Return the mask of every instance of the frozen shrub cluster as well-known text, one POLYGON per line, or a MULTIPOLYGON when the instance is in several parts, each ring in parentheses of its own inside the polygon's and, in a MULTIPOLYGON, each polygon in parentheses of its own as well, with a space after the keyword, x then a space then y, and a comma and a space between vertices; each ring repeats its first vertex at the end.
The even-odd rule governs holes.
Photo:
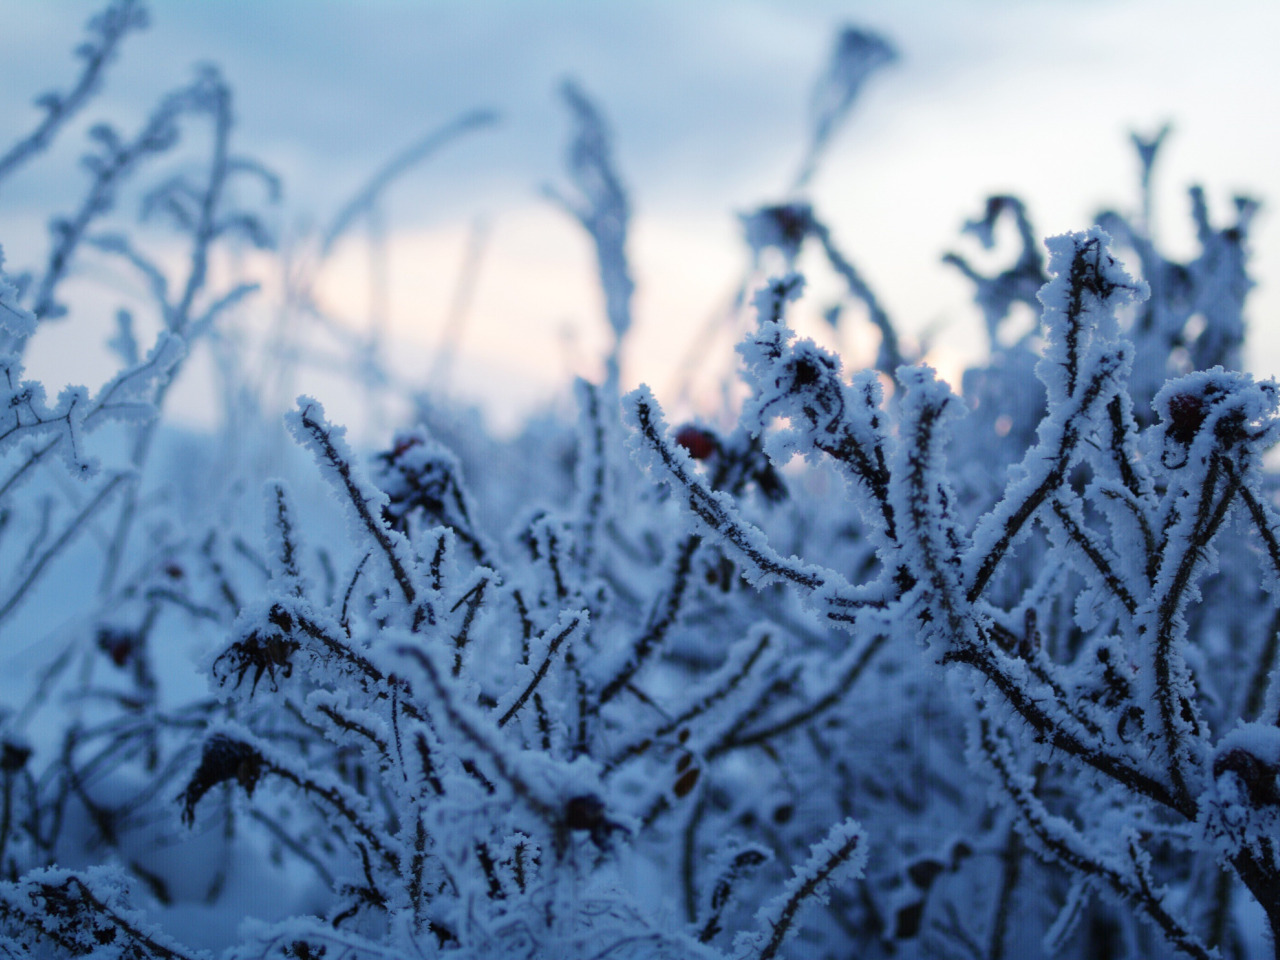
MULTIPOLYGON (((156 427, 170 383, 251 288, 211 289, 210 257, 227 237, 269 246, 260 216, 228 204, 230 178, 275 179, 230 149, 230 93, 214 72, 165 100, 136 139, 96 127, 88 199, 54 224, 50 263, 0 284, 6 403, 0 429, 0 625, 40 596, 64 601, 75 617, 41 672, 0 717, 0 955, 113 958, 614 958, 1255 956, 1280 933, 1280 612, 1280 533, 1265 452, 1280 435, 1278 387, 1240 372, 1251 201, 1237 201, 1235 223, 1214 226, 1202 192, 1192 192, 1201 253, 1188 264, 1166 259, 1140 217, 1103 213, 1096 228, 1039 242, 1023 202, 999 195, 964 230, 991 247, 999 220, 1012 217, 1021 244, 1008 269, 986 276, 957 253, 947 258, 973 282, 992 348, 956 393, 924 366, 814 208, 800 198, 761 207, 742 219, 756 262, 783 268, 753 281, 752 330, 739 348, 749 395, 732 430, 690 421, 671 429, 647 387, 620 397, 619 354, 630 326, 629 206, 600 111, 577 86, 563 91, 577 125, 568 166, 581 198, 565 202, 595 241, 613 341, 603 384, 575 384, 576 420, 540 420, 509 442, 428 401, 382 451, 358 452, 315 399, 300 397, 285 426, 306 459, 277 478, 173 467, 156 427), (91 249, 139 273, 152 293, 156 336, 144 345, 126 313, 114 341, 122 369, 96 391, 74 387, 53 401, 22 373, 23 345, 58 315, 70 264, 91 249), (174 227, 190 253, 178 276, 147 256, 129 226, 108 222, 120 185, 193 123, 212 125, 204 178, 163 181, 141 207, 174 227), (792 316, 805 281, 794 269, 803 247, 815 244, 881 340, 875 364, 860 371, 797 333, 792 316), (176 648, 198 651, 199 686, 174 666, 176 648), (1019 305, 1041 317, 1034 331, 1007 335, 1019 305), (181 487, 200 483, 205 509, 184 508, 181 487)), ((47 118, 0 161, 0 177, 35 155, 96 87, 118 44, 144 21, 139 4, 118 0, 93 21, 74 92, 45 98, 47 118)), ((847 29, 818 88, 816 128, 797 182, 803 186, 869 74, 895 57, 885 40, 847 29)), ((381 172, 323 241, 330 242, 397 172, 461 129, 490 121, 479 112, 427 139, 381 172)), ((236 443, 275 443, 269 418, 240 412, 236 443)), ((1137 140, 1146 192, 1161 139, 1137 140)))

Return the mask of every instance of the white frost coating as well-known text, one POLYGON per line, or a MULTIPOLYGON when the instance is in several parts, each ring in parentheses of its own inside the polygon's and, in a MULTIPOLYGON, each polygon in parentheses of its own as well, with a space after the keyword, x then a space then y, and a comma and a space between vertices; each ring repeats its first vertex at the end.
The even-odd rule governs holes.
POLYGON ((1092 882, 1078 877, 1073 880, 1068 889, 1065 901, 1056 917, 1041 939, 1047 956, 1057 956, 1065 947, 1068 940, 1075 931, 1092 898, 1092 882))
MULTIPOLYGON (((684 694, 689 703, 708 706, 705 712, 698 715, 696 724, 685 720, 680 725, 669 721, 659 730, 669 736, 683 729, 692 731, 684 746, 697 755, 736 735, 749 736, 753 731, 742 726, 752 708, 743 705, 758 703, 777 676, 776 669, 783 656, 781 645, 773 636, 782 632, 766 624, 759 624, 745 637, 731 648, 723 666, 697 690, 684 694), (740 676, 730 695, 717 700, 714 692, 725 690, 728 679, 740 676), (743 673, 749 657, 759 649, 759 655, 748 672, 743 673)), ((825 669, 833 673, 845 664, 828 664, 825 669)))
POLYGON ((1244 454, 1241 467, 1257 467, 1262 451, 1274 443, 1280 434, 1277 412, 1280 408, 1280 386, 1273 380, 1255 381, 1250 374, 1215 367, 1205 371, 1198 371, 1165 383, 1153 398, 1152 407, 1161 416, 1161 425, 1152 434, 1152 443, 1158 446, 1161 463, 1181 479, 1189 474, 1179 472, 1185 467, 1206 466, 1212 453, 1220 447, 1244 454))
POLYGON ((813 224, 812 208, 807 204, 793 203, 787 205, 765 207, 739 216, 745 239, 757 264, 765 250, 772 248, 781 252, 788 265, 793 265, 804 242, 810 234, 813 224))
POLYGON ((397 531, 390 529, 383 519, 383 512, 389 503, 389 497, 361 474, 346 439, 344 427, 329 425, 320 402, 304 395, 298 398, 298 409, 286 415, 286 424, 300 445, 312 452, 323 476, 344 506, 352 539, 358 542, 375 541, 377 559, 389 566, 401 594, 411 604, 416 597, 416 563, 409 541, 397 531))
POLYGON ((1115 310, 1128 303, 1145 301, 1150 292, 1146 283, 1131 278, 1110 254, 1111 237, 1096 226, 1085 232, 1059 235, 1045 240, 1050 255, 1048 269, 1053 278, 1038 294, 1044 309, 1042 321, 1048 341, 1043 358, 1037 366, 1037 374, 1046 386, 1051 407, 1071 396, 1082 383, 1087 382, 1089 369, 1099 356, 1120 338, 1115 310))
POLYGON ((667 425, 649 387, 642 385, 622 400, 623 422, 632 428, 630 447, 637 465, 651 472, 660 481, 669 476, 689 499, 689 509, 696 518, 700 530, 731 547, 744 564, 742 574, 757 590, 781 581, 804 589, 806 598, 825 615, 849 626, 850 621, 843 618, 849 609, 868 604, 882 604, 886 589, 883 584, 873 584, 865 588, 853 588, 840 574, 827 568, 777 554, 762 530, 743 519, 735 502, 727 493, 711 489, 696 473, 692 459, 679 445, 667 442, 667 425))
MULTIPOLYGON (((1141 595, 1141 567, 1122 563, 1119 555, 1104 541, 1093 532, 1086 519, 1083 501, 1068 489, 1060 489, 1049 499, 1049 507, 1040 513, 1054 550, 1071 563, 1090 585, 1076 597, 1076 621, 1081 630, 1091 630, 1102 618, 1132 614, 1136 596, 1141 595)), ((1143 556, 1140 551, 1130 556, 1143 556)))
POLYGON ((1226 859, 1244 854, 1275 868, 1280 866, 1274 839, 1280 835, 1280 728, 1265 723, 1242 723, 1222 737, 1212 753, 1212 780, 1202 796, 1198 823, 1207 841, 1226 859))
POLYGON ((752 305, 760 322, 784 322, 786 309, 790 303, 798 301, 802 294, 806 281, 803 275, 793 271, 768 282, 752 296, 752 305))
POLYGON ((1047 390, 1048 410, 1037 429, 1037 444, 1026 452, 1015 475, 1021 477, 1006 488, 1003 500, 982 518, 974 532, 972 545, 964 559, 965 582, 971 588, 990 579, 999 563, 1031 530, 1030 520, 1047 505, 1049 492, 1061 486, 1069 470, 1080 460, 1082 440, 1096 429, 1107 405, 1129 375, 1131 347, 1119 340, 1115 312, 1121 305, 1147 296, 1147 286, 1131 279, 1108 253, 1109 237, 1096 227, 1085 233, 1072 233, 1049 239, 1050 269, 1056 277, 1042 289, 1043 321, 1049 343, 1035 370, 1047 390))
POLYGON ((296 512, 284 480, 273 479, 266 482, 264 486, 265 521, 264 528, 268 562, 272 578, 280 582, 280 592, 290 593, 298 597, 305 596, 310 585, 301 572, 301 545, 296 512))
POLYGON ((744 576, 758 589, 776 582, 790 582, 826 598, 848 596, 863 601, 839 574, 823 567, 803 563, 795 557, 782 558, 769 544, 763 532, 741 518, 734 499, 726 493, 709 488, 696 473, 692 458, 678 445, 666 442, 667 429, 659 407, 649 388, 644 385, 623 398, 623 422, 632 428, 629 446, 637 463, 661 481, 669 475, 689 498, 689 506, 705 533, 732 546, 745 562, 744 576))
POLYGON ((146 420, 157 415, 158 411, 150 400, 154 390, 168 382, 175 369, 186 356, 187 348, 183 338, 167 331, 161 331, 151 349, 141 361, 123 370, 105 384, 94 398, 92 408, 87 417, 91 420, 101 417, 117 420, 146 420))
POLYGON ((316 689, 307 694, 304 705, 309 720, 325 733, 330 742, 340 747, 358 744, 376 769, 385 765, 393 747, 391 726, 383 716, 354 704, 348 692, 350 688, 345 686, 336 690, 316 689), (351 735, 352 725, 361 732, 351 735))
POLYGON ((887 439, 882 387, 875 370, 859 371, 849 385, 843 381, 841 359, 808 340, 795 341, 795 333, 780 322, 764 321, 757 332, 737 347, 745 362, 746 379, 755 392, 744 406, 742 420, 753 435, 764 433, 777 418, 786 419, 787 428, 768 431, 764 448, 775 463, 784 464, 796 453, 815 463, 833 456, 880 545, 885 545, 884 520, 876 497, 883 497, 885 479, 877 472, 887 439))
POLYGON ((392 631, 389 648, 395 650, 399 676, 423 676, 422 691, 429 696, 437 726, 443 745, 456 756, 475 756, 492 773, 494 785, 505 797, 525 805, 546 824, 557 818, 564 800, 579 794, 600 792, 599 763, 584 755, 568 763, 541 752, 521 748, 499 730, 491 713, 479 711, 469 703, 458 688, 460 684, 449 676, 448 651, 441 651, 411 635, 392 631))
POLYGON ((971 545, 963 559, 966 585, 970 587, 981 578, 989 578, 995 566, 1030 530, 1030 520, 1045 507, 1049 494, 1060 486, 1070 470, 1082 457, 1081 439, 1095 428, 1107 405, 1129 373, 1129 357, 1121 348, 1099 356, 1082 389, 1051 406, 1037 428, 1037 443, 1026 452, 1019 466, 1009 471, 1014 481, 1005 488, 1003 499, 982 517, 974 531, 971 545), (1030 510, 1029 515, 1018 519, 1023 510, 1030 510))
POLYGON ((85 479, 97 475, 98 461, 88 455, 83 443, 86 417, 91 409, 87 390, 81 386, 69 386, 63 389, 54 405, 48 405, 44 386, 36 381, 22 380, 23 366, 17 357, 0 357, 0 456, 26 441, 44 441, 58 447, 58 453, 72 475, 85 479))
POLYGON ((513 709, 523 709, 531 692, 546 682, 546 676, 556 663, 562 660, 573 643, 579 639, 589 625, 590 619, 587 610, 571 611, 562 611, 552 626, 533 639, 530 645, 529 663, 517 665, 510 678, 504 694, 498 699, 493 711, 497 718, 505 718, 513 709))
POLYGON ((0 457, 26 441, 38 445, 29 462, 33 462, 51 451, 58 456, 72 475, 82 479, 93 478, 99 471, 99 461, 87 453, 84 436, 105 420, 145 423, 155 418, 159 412, 150 395, 155 386, 164 382, 186 351, 181 338, 162 332, 146 358, 110 379, 92 400, 84 386, 66 386, 52 407, 47 404, 45 389, 41 383, 22 379, 24 366, 18 356, 0 357, 0 457))
POLYGON ((1241 497, 1227 495, 1232 478, 1238 483, 1256 471, 1261 448, 1276 436, 1277 390, 1274 382, 1255 383, 1249 375, 1215 368, 1170 381, 1152 402, 1164 421, 1153 437, 1169 485, 1160 525, 1167 535, 1150 600, 1140 609, 1141 656, 1137 687, 1141 699, 1152 705, 1151 722, 1160 728, 1165 750, 1175 766, 1174 776, 1184 778, 1192 792, 1202 788, 1209 748, 1187 657, 1187 607, 1200 600, 1200 583, 1218 567, 1218 533, 1233 504, 1239 509, 1241 497))
POLYGON ((30 337, 36 330, 37 319, 33 313, 20 305, 18 298, 18 290, 3 270, 4 256, 2 247, 0 250, 0 328, 16 338, 30 337))
MULTIPOLYGON (((99 391, 20 397, 0 496, 0 547, 23 592, 49 560, 47 578, 6 634, 38 648, 46 610, 68 623, 49 651, 70 650, 0 710, 0 778, 14 802, 0 846, 0 899, 28 903, 21 876, 55 856, 65 865, 107 856, 153 873, 131 895, 179 937, 196 911, 228 958, 559 957, 614 960, 733 956, 733 937, 768 903, 737 960, 869 952, 1013 954, 1048 931, 1048 950, 1076 960, 1092 950, 1090 892, 1103 893, 1120 954, 1151 943, 1150 921, 1184 954, 1208 960, 1194 930, 1223 930, 1224 953, 1255 953, 1247 896, 1280 917, 1265 841, 1278 835, 1280 751, 1266 728, 1219 738, 1241 717, 1267 726, 1280 714, 1279 517, 1259 453, 1275 436, 1275 388, 1215 369, 1240 369, 1248 203, 1232 225, 1214 226, 1197 194, 1200 258, 1183 264, 1160 254, 1144 226, 1108 218, 1154 288, 1154 303, 1113 310, 1133 295, 1097 231, 1054 240, 1056 281, 1043 290, 1050 358, 1035 372, 1042 336, 1005 325, 1048 282, 1038 241, 1019 201, 993 197, 973 231, 989 246, 1012 210, 1023 253, 977 282, 992 354, 964 376, 963 406, 925 371, 902 368, 894 330, 875 296, 804 201, 764 208, 746 223, 752 242, 791 257, 807 242, 881 336, 876 372, 858 370, 786 328, 799 276, 773 280, 754 298, 760 317, 742 350, 753 391, 743 423, 683 423, 672 439, 647 393, 628 399, 638 461, 655 469, 661 488, 624 455, 617 418, 616 339, 603 386, 577 385, 578 418, 553 413, 506 441, 490 437, 477 417, 422 400, 412 427, 370 458, 311 406, 294 417, 343 506, 300 501, 297 524, 282 488, 309 495, 314 468, 285 458, 281 488, 269 488, 265 546, 253 470, 274 426, 246 408, 217 440, 163 431, 118 519, 96 512, 123 478, 111 477, 86 499, 51 464, 108 419, 151 417, 183 344, 163 336, 146 364, 124 317, 115 344, 126 370, 99 391), (847 825, 810 853, 830 825, 853 813, 886 848, 836 914, 806 906, 865 853, 847 825), (187 690, 171 664, 185 639, 206 650, 221 702, 187 690), (235 918, 303 912, 249 942, 235 918), (1210 887, 1235 866, 1229 909, 1214 918, 1210 887), (360 810, 309 769, 327 772, 366 802, 360 810), (198 763, 176 810, 169 778, 198 763), (297 765, 269 770, 257 739, 297 765), (178 811, 197 828, 169 843, 178 811), (263 879, 295 895, 262 902, 263 879), (121 575, 93 591, 98 566, 121 575), (1006 830, 1021 819, 1028 849, 1006 830)), ((597 116, 582 118, 577 213, 598 243, 610 318, 620 339, 628 324, 624 215, 597 116)), ((241 297, 204 284, 202 239, 182 304, 169 302, 176 279, 131 244, 75 234, 139 268, 167 325, 193 336, 241 297)), ((181 176, 150 195, 149 210, 199 218, 203 186, 181 176)), ((185 121, 228 120, 224 87, 213 83, 179 109, 185 121)), ((216 202, 206 208, 213 232, 251 231, 254 221, 216 202)), ((32 956, 11 918, 0 917, 0 955, 32 956)), ((214 157, 212 179, 246 168, 234 150, 214 157)), ((144 0, 98 0, 123 13, 144 0)), ((100 127, 99 146, 130 146, 100 127)))
MULTIPOLYGON (((35 868, 17 882, 0 887, 0 910, 7 920, 27 914, 37 918, 47 937, 25 943, 5 937, 1 946, 7 956, 18 956, 10 951, 24 946, 29 950, 37 944, 45 949, 59 942, 65 951, 62 956, 90 956, 98 960, 131 960, 140 956, 189 958, 193 960, 212 960, 212 953, 187 949, 151 924, 143 912, 130 905, 137 900, 131 895, 129 878, 117 867, 91 866, 85 869, 35 868), (144 937, 148 945, 146 954, 139 952, 139 937, 144 937), (137 933, 126 936, 122 931, 127 929, 137 933)), ((49 955, 32 951, 27 956, 49 955)))
POLYGON ((773 957, 794 929, 797 912, 808 903, 827 904, 832 886, 861 877, 867 860, 867 847, 865 833, 859 823, 847 818, 831 828, 824 840, 812 846, 809 858, 796 868, 778 896, 767 903, 755 916, 757 931, 740 933, 734 940, 734 952, 739 956, 756 951, 762 959, 773 957))
POLYGON ((960 554, 966 538, 954 519, 955 495, 946 479, 944 449, 950 434, 950 424, 963 415, 963 405, 946 384, 929 367, 901 367, 896 373, 906 392, 901 403, 901 441, 894 464, 897 479, 890 492, 899 527, 901 550, 896 559, 908 568, 918 584, 918 595, 932 612, 924 635, 938 639, 945 647, 971 640, 972 616, 966 612, 959 567, 960 554))
MULTIPOLYGON (((296 441, 315 456, 317 464, 325 478, 336 491, 344 491, 346 478, 338 471, 338 463, 354 464, 355 458, 346 440, 346 427, 328 424, 323 406, 318 400, 306 395, 299 395, 296 401, 297 409, 286 414, 285 421, 296 441)), ((388 503, 387 495, 370 484, 364 484, 360 492, 364 503, 371 507, 380 509, 388 503)))

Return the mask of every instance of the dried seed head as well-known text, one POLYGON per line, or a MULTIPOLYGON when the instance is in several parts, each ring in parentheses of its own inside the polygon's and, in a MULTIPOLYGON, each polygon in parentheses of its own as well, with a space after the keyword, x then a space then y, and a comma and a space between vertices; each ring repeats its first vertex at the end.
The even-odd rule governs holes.
POLYGON ((234 778, 247 793, 251 795, 263 772, 265 761, 261 754, 250 745, 220 733, 212 736, 204 743, 200 763, 187 786, 177 799, 183 804, 183 820, 189 825, 193 825, 195 807, 203 796, 216 785, 234 778))

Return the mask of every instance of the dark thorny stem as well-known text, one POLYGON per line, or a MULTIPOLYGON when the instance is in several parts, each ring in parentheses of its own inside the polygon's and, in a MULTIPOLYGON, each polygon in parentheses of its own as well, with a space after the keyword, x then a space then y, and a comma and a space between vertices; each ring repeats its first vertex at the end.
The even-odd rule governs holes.
MULTIPOLYGON (((1246 484, 1240 484, 1239 490, 1257 530, 1266 548, 1268 557, 1276 574, 1280 577, 1280 537, 1273 528, 1265 508, 1246 484)), ((1236 468, 1224 458, 1222 466, 1232 480, 1237 480, 1236 468)))
POLYGON ((1137 793, 1175 810, 1190 819, 1195 817, 1195 805, 1177 796, 1165 784, 1145 773, 1126 760, 1107 753, 1063 727, 1041 701, 1031 695, 1020 681, 1008 675, 989 650, 967 645, 944 656, 943 662, 968 663, 990 680, 1006 701, 1036 732, 1049 745, 1062 750, 1137 793))
POLYGON ((1116 364, 1103 362, 1082 393, 1076 410, 1063 426, 1057 449, 1047 459, 1053 464, 1037 485, 1005 518, 1000 537, 987 555, 983 557, 976 575, 966 594, 966 599, 972 604, 979 599, 1003 558, 1023 528, 1049 496, 1062 487, 1074 458, 1075 449, 1080 440, 1080 420, 1088 416, 1093 406, 1101 396, 1114 375, 1116 364))
POLYGON ((701 537, 695 533, 684 538, 677 550, 668 588, 659 610, 655 610, 645 631, 634 643, 631 654, 621 669, 605 686, 599 695, 598 706, 604 706, 629 684, 636 673, 661 643, 677 620, 690 579, 693 558, 701 542, 701 537))
MULTIPOLYGON (((1238 875, 1262 908, 1267 917, 1273 945, 1275 960, 1280 960, 1280 876, 1272 864, 1263 862, 1246 853, 1241 853, 1230 860, 1238 875)), ((1261 852, 1265 857, 1271 854, 1271 850, 1265 850, 1261 852)))
POLYGON ((655 741, 667 737, 710 709, 730 695, 752 671, 771 642, 770 635, 762 636, 739 668, 720 685, 672 719, 666 721, 649 735, 631 744, 617 753, 605 766, 606 771, 612 770, 628 760, 647 751, 655 741))
POLYGON ((306 405, 301 412, 301 423, 321 447, 326 461, 337 471, 347 495, 365 529, 384 554, 399 587, 407 602, 412 605, 416 601, 417 592, 391 541, 385 524, 371 513, 352 475, 351 465, 340 455, 332 443, 326 425, 314 419, 311 415, 312 405, 306 405))
POLYGON ((1269 722, 1276 723, 1277 717, 1266 718, 1261 716, 1265 703, 1267 684, 1276 664, 1277 653, 1280 653, 1280 610, 1276 610, 1272 617, 1266 639, 1259 653, 1239 715, 1247 721, 1269 722))
POLYGON ((530 786, 508 761, 507 754, 492 743, 487 735, 480 731, 476 725, 457 708, 443 678, 430 658, 420 650, 407 645, 403 645, 398 648, 399 653, 416 661, 422 669, 439 704, 454 727, 486 757, 499 777, 509 785, 518 798, 550 826, 557 822, 557 812, 547 803, 535 794, 530 786))
POLYGON ((807 899, 811 897, 840 866, 852 856, 863 839, 861 833, 855 833, 848 838, 827 860, 815 873, 804 881, 786 902, 768 940, 759 955, 759 960, 772 960, 780 949, 799 911, 807 899))
POLYGON ((1051 507, 1055 516, 1072 542, 1082 551, 1103 579, 1109 589, 1121 602, 1131 617, 1137 612, 1137 603, 1120 578, 1115 572, 1109 559, 1103 555, 1103 548, 1088 529, 1077 522, 1064 503, 1061 495, 1054 495, 1051 500, 1051 507))
POLYGON ((1111 428, 1110 435, 1110 450, 1124 486, 1135 498, 1142 499, 1143 489, 1137 473, 1137 469, 1131 461, 1125 448, 1125 441, 1128 437, 1131 424, 1124 415, 1123 403, 1120 394, 1115 394, 1108 403, 1107 412, 1111 428))
POLYGON ((706 811, 706 799, 704 793, 698 799, 686 822, 682 832, 680 870, 686 923, 696 923, 698 897, 696 880, 697 864, 698 831, 706 811))
POLYGON ((1196 570, 1202 566, 1204 554, 1226 517, 1240 483, 1234 471, 1223 471, 1224 457, 1216 453, 1211 456, 1209 468, 1201 489, 1194 529, 1178 561, 1172 582, 1159 604, 1154 642, 1155 695, 1168 757, 1170 777, 1181 804, 1191 810, 1195 810, 1195 801, 1186 781, 1180 724, 1184 709, 1174 686, 1174 643, 1189 588, 1196 570), (1226 486, 1216 504, 1212 503, 1221 472, 1228 472, 1226 486))
POLYGON ((979 734, 980 744, 988 761, 996 771, 1003 786, 1012 799, 1026 829, 1052 857, 1084 876, 1096 878, 1111 887, 1121 896, 1142 910, 1172 944, 1198 960, 1211 960, 1212 956, 1199 940, 1165 909, 1163 902, 1151 887, 1143 869, 1139 866, 1136 851, 1130 843, 1130 858, 1135 869, 1132 876, 1078 848, 1067 835, 1051 828, 1047 813, 1037 798, 1030 794, 1009 765, 1008 756, 998 741, 999 735, 986 715, 979 716, 979 734))
POLYGON ((877 365, 880 370, 891 378, 896 378, 897 369, 904 363, 895 329, 888 315, 870 287, 854 267, 835 246, 828 226, 814 219, 810 231, 820 242, 833 268, 845 281, 852 296, 863 301, 867 308, 871 321, 879 331, 882 339, 877 365))
POLYGON ((744 873, 763 864, 768 858, 765 852, 757 848, 748 847, 735 855, 725 871, 720 876, 713 887, 709 900, 709 911, 698 937, 700 943, 710 943, 722 929, 720 920, 734 890, 734 886, 744 873))
POLYGON ((578 628, 582 622, 582 617, 573 617, 566 626, 549 641, 544 658, 527 685, 510 707, 496 723, 499 728, 504 727, 521 709, 545 677, 560 647, 578 628))
POLYGON ((805 724, 837 703, 848 694, 873 658, 888 640, 888 634, 878 634, 865 644, 855 660, 829 691, 799 710, 762 728, 734 735, 718 743, 706 753, 709 760, 731 750, 759 745, 767 742, 805 724))
POLYGON ((666 445, 660 434, 649 403, 641 401, 636 407, 641 433, 646 441, 660 456, 664 465, 679 481, 689 497, 689 507, 696 516, 740 550, 762 573, 780 578, 809 589, 816 590, 826 585, 826 580, 815 571, 784 562, 763 553, 752 542, 748 530, 737 522, 724 505, 690 477, 666 445))
POLYGON ((414 720, 425 722, 428 717, 415 703, 411 686, 402 678, 386 675, 377 666, 354 650, 340 639, 331 635, 320 625, 306 617, 298 616, 296 620, 299 629, 308 636, 320 642, 327 653, 333 655, 342 665, 355 670, 362 688, 378 697, 385 696, 392 698, 392 703, 414 720))
POLYGON ((0 621, 8 616, 25 596, 27 591, 43 572, 45 568, 72 540, 77 534, 87 528, 89 520, 123 482, 129 478, 129 474, 119 473, 102 485, 95 495, 65 527, 62 532, 27 570, 23 579, 12 591, 7 599, 0 607, 0 621))
POLYGON ((585 381, 580 381, 586 432, 579 437, 579 456, 581 464, 582 482, 579 537, 580 565, 584 576, 590 576, 598 530, 604 506, 607 474, 605 460, 605 429, 603 424, 599 388, 585 381))
MULTIPOLYGON (((136 949, 146 951, 144 955, 163 960, 194 960, 191 955, 163 945, 123 917, 97 896, 82 880, 74 876, 68 878, 59 885, 42 884, 40 893, 47 898, 69 895, 73 886, 78 891, 74 894, 81 904, 81 909, 106 920, 118 931, 128 937, 136 949)), ((44 926, 47 918, 42 918, 35 923, 36 929, 65 948, 80 953, 83 946, 77 938, 66 940, 55 931, 44 926)))
MULTIPOLYGON (((186 96, 198 103, 202 97, 208 97, 212 105, 204 105, 212 115, 214 125, 213 148, 207 180, 201 193, 198 216, 193 226, 189 268, 181 297, 176 304, 162 303, 166 326, 171 332, 187 339, 195 338, 204 324, 203 319, 193 324, 192 315, 196 300, 206 287, 210 249, 219 232, 218 218, 230 170, 229 142, 232 120, 230 91, 214 71, 209 70, 186 96)), ((107 549, 107 560, 99 587, 100 595, 107 596, 113 588, 123 553, 136 517, 138 492, 136 488, 127 493, 107 549)), ((148 457, 159 421, 152 420, 142 426, 134 438, 130 463, 139 470, 148 457)), ((176 95, 168 102, 138 141, 145 145, 147 136, 156 137, 152 129, 162 122, 170 124, 185 101, 176 95)), ((179 360, 172 369, 168 378, 157 385, 153 402, 159 410, 183 362, 179 360)), ((50 276, 55 276, 51 265, 50 276)))
POLYGON ((301 790, 323 802, 353 827, 356 831, 383 859, 392 870, 399 870, 399 855, 384 843, 384 831, 365 820, 336 787, 323 787, 298 772, 263 758, 263 769, 272 773, 293 784, 301 790))
POLYGON ((463 664, 464 652, 470 638, 470 632, 477 614, 483 603, 485 592, 490 582, 489 577, 483 577, 455 603, 450 612, 456 612, 459 606, 466 604, 466 610, 457 635, 453 638, 455 650, 452 673, 455 678, 460 676, 463 664))

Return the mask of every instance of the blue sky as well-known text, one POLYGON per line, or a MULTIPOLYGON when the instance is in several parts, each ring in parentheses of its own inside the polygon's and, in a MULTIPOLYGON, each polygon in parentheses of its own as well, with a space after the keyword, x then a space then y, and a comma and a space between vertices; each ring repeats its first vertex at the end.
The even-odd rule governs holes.
MULTIPOLYGON (((463 353, 547 388, 567 371, 591 373, 604 337, 587 245, 569 222, 538 195, 539 185, 556 180, 569 123, 553 92, 562 76, 576 76, 606 111, 635 208, 634 266, 638 281, 637 324, 625 378, 663 384, 673 360, 731 287, 742 264, 734 213, 780 196, 801 158, 808 93, 840 24, 853 22, 885 33, 903 53, 900 63, 873 78, 812 187, 813 199, 907 332, 941 325, 936 360, 945 369, 978 342, 979 320, 966 303, 967 286, 937 261, 959 244, 958 227, 991 191, 1023 194, 1042 234, 1085 228, 1098 205, 1132 206, 1136 170, 1126 133, 1175 123, 1158 179, 1160 223, 1176 252, 1190 252, 1185 187, 1202 181, 1220 217, 1237 190, 1279 203, 1280 73, 1273 64, 1280 6, 1269 2, 1163 0, 808 2, 545 2, 156 0, 152 28, 128 43, 91 118, 110 116, 128 127, 200 61, 218 62, 236 90, 240 149, 264 160, 285 176, 281 228, 326 222, 375 167, 423 133, 465 109, 491 106, 503 114, 502 126, 458 143, 397 185, 386 199, 393 271, 392 325, 398 335, 428 351, 438 335, 470 224, 483 217, 491 232, 463 353)), ((12 136, 32 123, 31 96, 69 82, 72 45, 96 2, 5 0, 0 136, 12 136)), ((72 130, 57 160, 0 195, 10 262, 38 256, 39 233, 23 234, 73 172, 82 134, 72 130)), ((1280 374, 1280 241, 1273 216, 1264 211, 1255 231, 1254 369, 1280 374)), ((355 243, 337 258, 326 289, 340 312, 361 313, 363 255, 355 243)), ((854 332, 840 345, 857 355, 861 342, 854 332)))

